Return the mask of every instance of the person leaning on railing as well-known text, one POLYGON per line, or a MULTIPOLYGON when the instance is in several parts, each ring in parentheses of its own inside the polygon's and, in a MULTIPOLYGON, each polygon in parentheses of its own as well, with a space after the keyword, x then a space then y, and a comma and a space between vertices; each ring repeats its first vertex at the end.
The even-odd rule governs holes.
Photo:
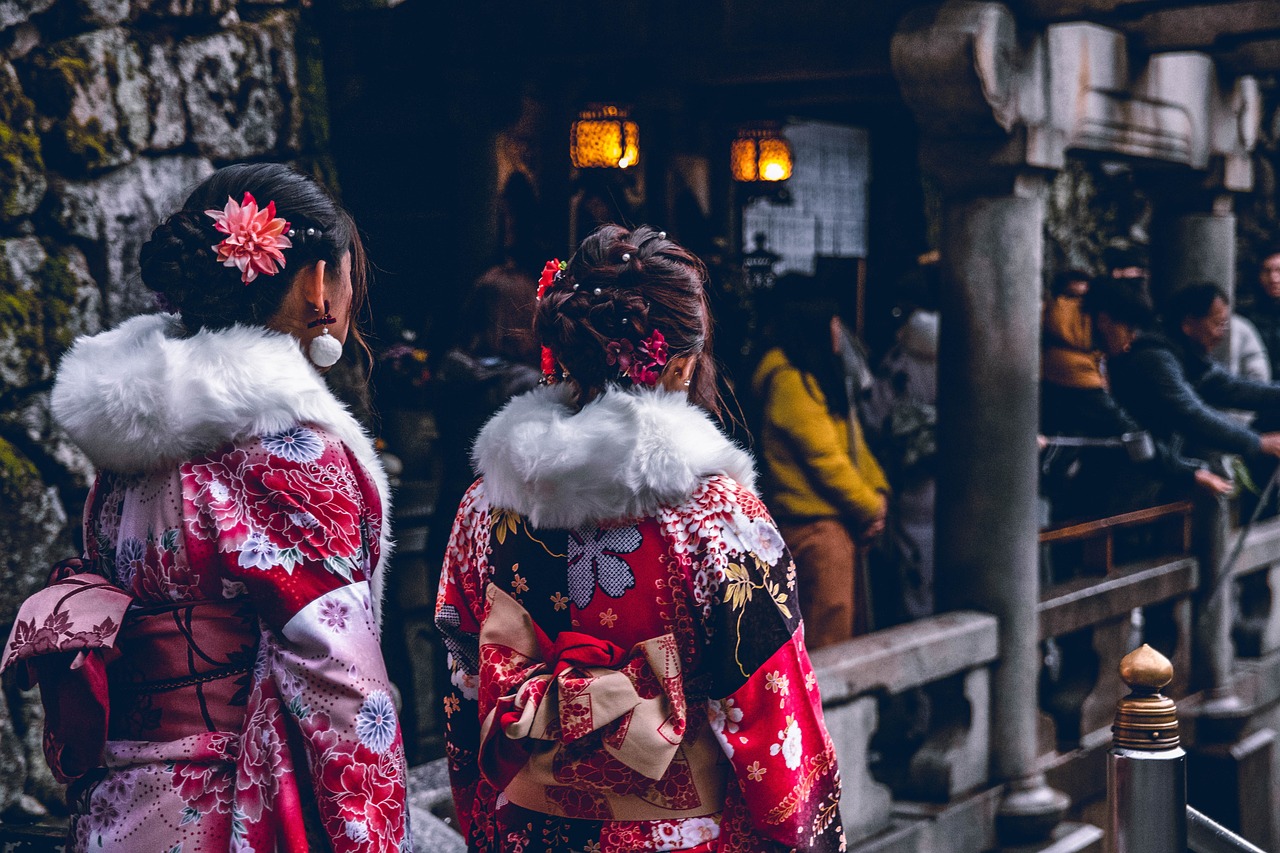
POLYGON ((1280 457, 1280 432, 1270 429, 1280 424, 1280 386, 1233 376, 1209 355, 1228 333, 1231 312, 1226 296, 1213 284, 1190 285, 1172 294, 1164 311, 1165 331, 1133 330, 1127 342, 1117 342, 1117 352, 1107 358, 1112 391, 1120 405, 1158 438, 1174 441, 1181 437, 1192 452, 1232 453, 1254 459, 1261 455, 1280 457), (1249 428, 1218 409, 1231 409, 1257 413, 1258 419, 1249 428))
MULTIPOLYGON (((1228 480, 1214 473, 1206 462, 1184 456, 1178 448, 1162 437, 1153 441, 1153 454, 1149 460, 1134 459, 1120 447, 1076 450, 1074 457, 1057 462, 1046 456, 1045 466, 1052 471, 1070 466, 1075 475, 1057 483, 1050 495, 1054 502, 1053 515, 1059 520, 1120 513, 1177 497, 1195 486, 1223 495, 1233 488, 1228 480)), ((1124 355, 1141 330, 1151 328, 1155 314, 1147 298, 1130 282, 1102 277, 1091 284, 1081 307, 1091 326, 1091 336, 1110 366, 1111 360, 1124 355)), ((1100 439, 1115 438, 1139 432, 1143 427, 1119 405, 1105 384, 1096 387, 1072 389, 1071 414, 1062 432, 1046 423, 1046 432, 1100 439)))

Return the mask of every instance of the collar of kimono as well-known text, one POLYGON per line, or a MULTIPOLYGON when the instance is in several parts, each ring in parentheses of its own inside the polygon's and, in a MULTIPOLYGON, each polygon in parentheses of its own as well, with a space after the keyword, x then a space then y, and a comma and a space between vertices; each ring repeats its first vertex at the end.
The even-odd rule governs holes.
POLYGON ((226 443, 282 430, 298 423, 313 423, 334 435, 345 444, 374 480, 383 503, 382 554, 372 582, 375 602, 381 599, 383 570, 392 550, 389 529, 391 498, 387 478, 369 436, 306 359, 296 339, 258 326, 239 326, 187 335, 175 315, 155 314, 135 317, 104 333, 79 338, 60 364, 51 400, 54 417, 97 468, 128 474, 159 470, 213 450, 226 443))
POLYGON ((722 434, 708 413, 689 403, 684 393, 645 388, 623 389, 613 386, 579 410, 572 405, 571 389, 565 386, 542 387, 514 399, 485 426, 475 444, 472 456, 485 481, 485 493, 492 506, 516 511, 538 527, 574 527, 585 523, 653 515, 661 507, 683 504, 707 477, 723 474, 753 489, 756 477, 750 456, 722 434))

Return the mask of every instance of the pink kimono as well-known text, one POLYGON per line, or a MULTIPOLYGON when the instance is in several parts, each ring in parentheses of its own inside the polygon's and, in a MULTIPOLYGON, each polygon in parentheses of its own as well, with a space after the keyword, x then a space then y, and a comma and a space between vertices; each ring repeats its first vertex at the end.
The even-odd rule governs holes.
MULTIPOLYGON (((218 379, 267 396, 295 394, 312 402, 293 408, 316 415, 267 432, 239 437, 179 463, 126 473, 106 470, 97 477, 85 509, 85 559, 60 567, 50 586, 24 603, 0 664, 26 661, 29 675, 40 681, 48 715, 45 745, 51 768, 72 786, 71 850, 206 853, 210 851, 407 851, 406 766, 394 699, 380 651, 376 593, 370 587, 384 553, 384 479, 364 435, 286 339, 261 331, 268 351, 291 371, 281 387, 275 362, 256 387, 253 362, 218 379)), ((161 362, 170 344, 184 346, 184 366, 191 370, 192 352, 213 364, 245 347, 214 347, 217 338, 176 339, 153 317, 144 317, 106 335, 157 345, 161 362)), ((89 399, 68 401, 66 386, 55 392, 55 412, 97 462, 114 450, 122 467, 135 468, 127 450, 81 432, 76 417, 96 393, 73 372, 66 381, 89 399)), ((75 372, 92 353, 93 339, 67 356, 75 372)), ((203 385, 176 397, 201 412, 203 385)))

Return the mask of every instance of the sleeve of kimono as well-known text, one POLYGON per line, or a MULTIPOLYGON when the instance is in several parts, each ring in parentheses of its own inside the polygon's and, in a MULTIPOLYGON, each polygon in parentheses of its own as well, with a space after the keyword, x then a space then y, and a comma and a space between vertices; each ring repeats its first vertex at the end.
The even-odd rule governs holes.
POLYGON ((839 813, 840 783, 834 747, 825 725, 816 679, 804 644, 802 623, 796 604, 794 565, 772 520, 758 499, 738 486, 736 507, 717 526, 724 540, 708 547, 709 607, 707 660, 712 677, 709 706, 712 727, 733 767, 740 788, 757 831, 776 842, 799 851, 832 851, 845 849, 839 813))
POLYGON ((398 851, 406 833, 406 763, 391 685, 385 669, 368 579, 377 560, 381 505, 368 475, 340 441, 318 430, 303 426, 243 443, 231 451, 190 465, 183 491, 197 503, 197 523, 215 529, 226 597, 247 591, 263 630, 238 776, 254 780, 258 752, 271 773, 281 772, 267 745, 278 737, 281 752, 288 750, 281 709, 297 724, 320 818, 335 853, 350 851, 398 851))
POLYGON ((447 651, 450 686, 444 698, 446 751, 452 789, 461 832, 471 850, 488 850, 492 843, 492 826, 489 820, 494 812, 497 793, 479 773, 477 757, 480 735, 479 700, 479 637, 484 605, 483 589, 488 575, 488 549, 489 513, 483 490, 483 482, 476 482, 465 495, 458 510, 447 548, 439 586, 435 617, 436 626, 441 631, 447 651))

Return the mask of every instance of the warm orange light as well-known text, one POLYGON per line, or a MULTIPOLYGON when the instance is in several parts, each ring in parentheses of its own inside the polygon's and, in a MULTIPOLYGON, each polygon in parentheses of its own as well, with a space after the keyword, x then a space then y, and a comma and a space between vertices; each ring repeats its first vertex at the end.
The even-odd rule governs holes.
POLYGON ((774 182, 787 180, 791 177, 793 169, 791 148, 776 124, 761 124, 741 129, 731 145, 731 170, 734 180, 741 182, 754 182, 761 181, 774 182))
POLYGON ((637 123, 630 120, 626 110, 612 105, 594 105, 580 112, 578 120, 572 123, 570 145, 571 161, 576 168, 614 168, 625 169, 637 164, 640 156, 637 123))

